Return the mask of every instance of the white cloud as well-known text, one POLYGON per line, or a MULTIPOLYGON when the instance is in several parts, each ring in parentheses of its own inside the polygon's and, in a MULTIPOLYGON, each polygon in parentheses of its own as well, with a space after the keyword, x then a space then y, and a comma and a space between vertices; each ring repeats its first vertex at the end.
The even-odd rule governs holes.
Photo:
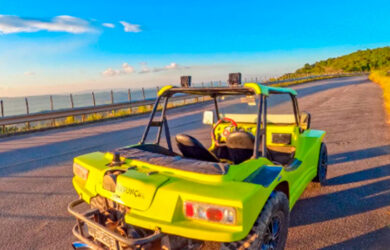
POLYGON ((106 77, 110 77, 112 76, 119 75, 120 73, 120 71, 119 70, 115 70, 111 68, 108 68, 102 72, 102 75, 106 77))
POLYGON ((113 28, 116 26, 114 24, 110 23, 103 23, 102 26, 109 28, 113 28))
POLYGON ((120 22, 124 27, 124 31, 127 32, 135 32, 133 33, 141 32, 140 25, 136 24, 132 24, 124 21, 120 21, 120 22))
POLYGON ((165 66, 166 69, 177 69, 179 67, 177 63, 173 62, 171 63, 170 64, 165 66))
MULTIPOLYGON (((140 74, 155 72, 156 72, 185 69, 190 68, 187 66, 183 66, 173 62, 163 67, 160 67, 150 68, 146 62, 140 62, 141 68, 138 72, 140 74)), ((102 75, 106 77, 110 77, 120 75, 130 74, 135 72, 134 67, 125 62, 124 62, 121 69, 118 69, 108 68, 102 72, 102 75)))
POLYGON ((37 74, 34 72, 28 71, 23 73, 25 74, 23 75, 28 76, 33 76, 37 74))
POLYGON ((82 33, 91 32, 95 30, 90 26, 88 21, 81 19, 76 17, 63 15, 54 17, 51 21, 44 21, 36 19, 22 18, 17 16, 5 15, 0 15, 0 34, 7 34, 25 32, 36 32, 44 30, 44 31, 57 32, 65 32, 77 34, 82 33))
POLYGON ((140 73, 147 73, 151 72, 151 70, 148 66, 146 62, 142 62, 140 63, 141 67, 141 71, 138 72, 140 73))
POLYGON ((123 72, 126 73, 132 73, 134 72, 134 68, 127 63, 123 63, 122 66, 123 72))
POLYGON ((134 68, 127 63, 126 62, 122 64, 122 69, 116 69, 108 68, 102 72, 102 75, 106 77, 110 77, 114 76, 121 75, 129 74, 134 72, 134 68))
POLYGON ((171 63, 161 68, 154 68, 153 71, 156 72, 171 70, 175 70, 184 69, 190 68, 187 66, 183 66, 178 64, 174 62, 171 63))

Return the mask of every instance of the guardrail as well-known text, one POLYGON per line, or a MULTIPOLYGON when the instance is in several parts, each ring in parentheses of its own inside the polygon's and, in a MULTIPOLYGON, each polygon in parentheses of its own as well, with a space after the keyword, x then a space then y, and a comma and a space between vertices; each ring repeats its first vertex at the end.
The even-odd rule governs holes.
MULTIPOLYGON (((112 104, 106 104, 95 106, 84 107, 78 108, 73 108, 43 112, 20 115, 17 115, 0 118, 0 127, 2 127, 2 134, 5 135, 7 134, 6 126, 20 124, 24 123, 27 124, 27 131, 30 130, 30 123, 40 121, 60 119, 68 117, 82 116, 99 113, 110 112, 118 110, 122 110, 136 108, 143 106, 153 105, 155 101, 154 97, 153 99, 149 99, 140 101, 127 102, 112 104)), ((357 75, 357 74, 336 74, 328 75, 323 75, 309 76, 300 78, 290 79, 265 83, 269 85, 306 80, 312 80, 332 77, 332 78, 357 75)), ((194 100, 192 103, 207 101, 208 99, 203 98, 199 98, 195 96, 190 96, 179 96, 171 98, 170 103, 174 103, 179 101, 183 101, 185 106, 187 100, 191 99, 194 100)), ((172 107, 178 106, 173 104, 172 107)), ((129 115, 133 114, 130 111, 129 115)), ((136 114, 142 113, 141 111, 136 114)))

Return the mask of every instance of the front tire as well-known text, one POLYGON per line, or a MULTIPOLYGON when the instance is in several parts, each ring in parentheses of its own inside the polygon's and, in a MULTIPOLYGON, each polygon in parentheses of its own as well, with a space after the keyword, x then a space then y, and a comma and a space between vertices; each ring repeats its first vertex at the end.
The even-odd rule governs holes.
POLYGON ((245 249, 284 249, 285 244, 287 239, 289 219, 289 202, 287 196, 282 192, 274 191, 269 198, 251 230, 247 236, 247 237, 240 241, 227 243, 222 243, 221 248, 222 250, 245 249))
POLYGON ((314 178, 314 182, 318 182, 322 186, 326 185, 326 180, 328 165, 328 159, 327 148, 325 143, 322 143, 321 146, 320 150, 318 163, 317 170, 317 176, 314 178))

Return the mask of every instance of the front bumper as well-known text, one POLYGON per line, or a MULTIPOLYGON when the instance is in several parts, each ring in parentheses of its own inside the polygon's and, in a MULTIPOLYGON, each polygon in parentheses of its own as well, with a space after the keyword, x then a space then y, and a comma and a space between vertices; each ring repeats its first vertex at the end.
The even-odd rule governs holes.
POLYGON ((98 209, 93 209, 83 213, 78 212, 74 208, 80 205, 85 202, 81 199, 71 202, 68 206, 68 212, 75 216, 77 220, 77 224, 73 228, 72 232, 79 240, 85 243, 93 249, 102 249, 102 246, 95 242, 92 235, 88 233, 92 231, 99 233, 101 240, 102 238, 106 239, 102 243, 111 249, 121 249, 121 246, 138 246, 146 244, 154 241, 161 238, 164 234, 157 228, 154 233, 146 237, 133 239, 125 237, 108 229, 102 225, 101 225, 90 218, 99 212, 98 209))

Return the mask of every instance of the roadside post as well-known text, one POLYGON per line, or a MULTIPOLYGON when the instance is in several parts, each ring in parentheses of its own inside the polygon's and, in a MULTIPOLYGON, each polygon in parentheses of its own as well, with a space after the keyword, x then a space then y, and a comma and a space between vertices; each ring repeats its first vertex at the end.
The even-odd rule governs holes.
MULTIPOLYGON (((50 105, 51 111, 54 111, 54 107, 53 98, 51 94, 50 97, 50 105)), ((55 119, 52 119, 52 125, 54 128, 55 124, 55 119)))
MULTIPOLYGON (((4 109, 3 100, 0 101, 1 109, 1 115, 3 119, 4 117, 4 109)), ((2 127, 2 134, 6 134, 6 129, 4 124, 2 127)))
MULTIPOLYGON (((70 99, 71 109, 74 109, 74 103, 72 94, 70 94, 70 99)), ((72 123, 74 123, 75 118, 73 115, 73 119, 72 123)))
MULTIPOLYGON (((29 115, 29 106, 27 97, 25 97, 26 110, 26 114, 29 115)), ((30 130, 30 122, 27 122, 27 130, 30 130)))
POLYGON ((94 92, 92 92, 92 96, 93 106, 96 107, 96 101, 94 92))
MULTIPOLYGON (((128 99, 129 105, 131 104, 131 91, 132 90, 128 89, 128 99)), ((129 108, 129 112, 131 115, 132 111, 131 107, 130 105, 129 108)))

